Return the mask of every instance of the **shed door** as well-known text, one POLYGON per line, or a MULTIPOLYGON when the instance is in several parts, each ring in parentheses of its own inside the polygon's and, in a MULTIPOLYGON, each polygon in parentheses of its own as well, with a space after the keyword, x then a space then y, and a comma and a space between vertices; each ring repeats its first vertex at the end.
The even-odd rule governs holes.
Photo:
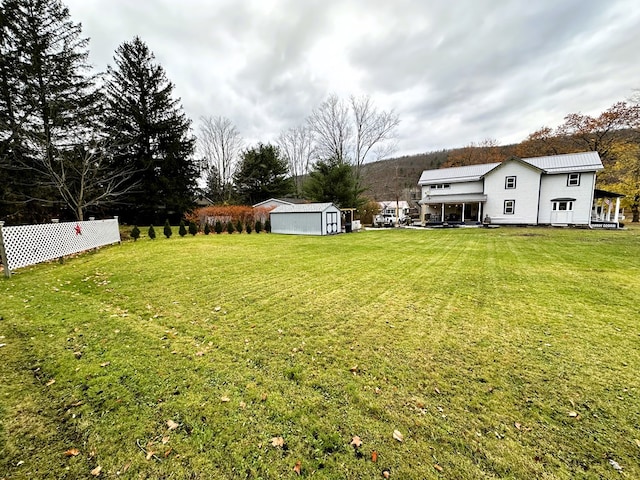
POLYGON ((326 217, 326 228, 327 234, 334 234, 339 232, 337 232, 338 226, 338 221, 337 212, 327 212, 326 217))

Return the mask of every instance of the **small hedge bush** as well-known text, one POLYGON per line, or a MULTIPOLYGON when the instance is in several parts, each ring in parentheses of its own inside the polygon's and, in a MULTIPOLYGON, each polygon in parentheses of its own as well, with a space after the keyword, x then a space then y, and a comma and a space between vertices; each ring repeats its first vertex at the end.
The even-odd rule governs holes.
POLYGON ((170 225, 168 218, 165 222, 163 232, 166 238, 169 239, 172 235, 172 229, 170 225))
POLYGON ((214 228, 214 232, 215 230, 216 234, 221 234, 223 231, 223 226, 221 222, 222 221, 217 220, 215 223, 214 228))
POLYGON ((232 222, 230 220, 226 225, 226 230, 228 234, 232 234, 234 231, 234 227, 232 222))
POLYGON ((184 220, 181 220, 179 226, 179 234, 182 238, 183 237, 187 234, 187 231, 185 225, 184 220))
POLYGON ((149 238, 153 240, 154 239, 156 238, 156 233, 154 228, 153 225, 151 225, 148 230, 148 234, 149 238))
POLYGON ((262 227, 262 223, 260 220, 256 220, 255 225, 255 231, 256 233, 260 233, 262 231, 263 225, 262 227))
POLYGON ((136 224, 131 231, 130 235, 136 242, 139 237, 140 237, 140 233, 141 233, 136 224))
POLYGON ((208 221, 205 225, 204 230, 203 229, 205 235, 209 235, 211 233, 211 229, 209 224, 208 221))
POLYGON ((197 234, 198 230, 198 228, 195 222, 191 221, 189 224, 188 232, 193 236, 194 236, 197 234))

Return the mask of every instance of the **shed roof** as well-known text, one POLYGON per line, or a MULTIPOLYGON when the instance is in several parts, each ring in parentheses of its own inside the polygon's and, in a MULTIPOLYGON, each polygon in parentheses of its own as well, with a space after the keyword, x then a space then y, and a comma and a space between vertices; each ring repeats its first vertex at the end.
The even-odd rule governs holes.
POLYGON ((318 213, 323 212, 331 207, 338 209, 333 203, 309 203, 307 204, 285 205, 278 206, 273 211, 272 209, 271 214, 289 213, 318 213))

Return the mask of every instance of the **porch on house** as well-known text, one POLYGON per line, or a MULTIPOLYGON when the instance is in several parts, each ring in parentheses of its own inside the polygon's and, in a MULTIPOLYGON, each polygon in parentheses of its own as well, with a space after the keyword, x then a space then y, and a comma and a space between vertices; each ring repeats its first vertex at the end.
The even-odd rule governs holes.
POLYGON ((620 222, 624 220, 624 214, 620 209, 620 201, 625 195, 598 189, 594 189, 594 198, 591 215, 590 226, 592 228, 616 229, 625 226, 620 222))
POLYGON ((422 224, 426 226, 449 225, 476 225, 482 223, 482 218, 483 204, 486 200, 486 195, 480 194, 463 194, 459 195, 430 195, 426 196, 419 202, 421 206, 421 216, 422 224))

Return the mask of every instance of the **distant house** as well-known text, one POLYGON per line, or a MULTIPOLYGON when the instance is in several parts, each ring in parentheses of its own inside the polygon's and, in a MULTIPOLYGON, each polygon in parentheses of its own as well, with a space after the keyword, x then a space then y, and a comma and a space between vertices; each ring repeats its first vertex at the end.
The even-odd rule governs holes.
POLYGON ((480 223, 524 225, 590 225, 592 220, 596 173, 604 168, 597 152, 580 153, 520 159, 515 157, 499 163, 466 166, 424 171, 420 177, 419 184, 422 190, 421 209, 421 221, 422 225, 453 223, 480 223))
POLYGON ((397 201, 382 201, 378 202, 380 209, 380 213, 374 220, 374 224, 393 225, 398 225, 400 222, 405 220, 409 216, 410 208, 408 202, 403 200, 397 201))
POLYGON ((309 203, 307 200, 294 198, 271 198, 253 205, 253 208, 260 208, 269 209, 274 208, 285 205, 292 205, 309 203))
POLYGON ((341 232, 341 210, 331 203, 309 203, 307 204, 285 205, 278 206, 270 212, 271 233, 309 235, 331 235, 341 232))

